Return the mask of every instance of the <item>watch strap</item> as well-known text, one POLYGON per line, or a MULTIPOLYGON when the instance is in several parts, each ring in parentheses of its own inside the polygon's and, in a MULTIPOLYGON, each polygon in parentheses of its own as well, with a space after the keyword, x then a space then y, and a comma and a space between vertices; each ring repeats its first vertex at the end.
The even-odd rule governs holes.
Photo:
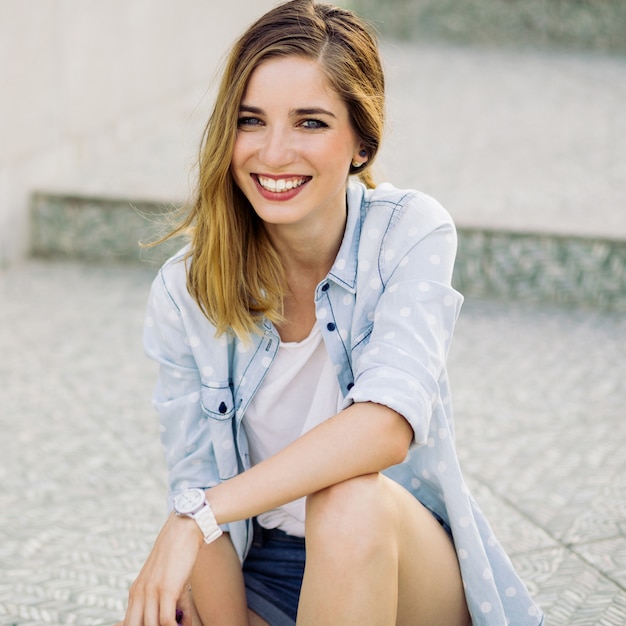
POLYGON ((205 543, 210 543, 214 541, 222 535, 222 531, 217 523, 216 519, 208 502, 196 513, 192 517, 197 523, 204 537, 205 543))

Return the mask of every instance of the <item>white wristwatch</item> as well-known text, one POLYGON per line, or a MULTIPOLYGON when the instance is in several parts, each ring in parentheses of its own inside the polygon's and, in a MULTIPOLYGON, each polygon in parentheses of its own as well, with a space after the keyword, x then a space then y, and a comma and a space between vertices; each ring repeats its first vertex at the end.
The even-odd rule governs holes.
POLYGON ((177 496, 174 500, 174 510, 177 515, 181 516, 190 517, 196 521, 204 537, 204 541, 209 544, 222 535, 222 531, 217 523, 216 519, 206 498, 204 490, 197 488, 192 488, 184 491, 177 496))

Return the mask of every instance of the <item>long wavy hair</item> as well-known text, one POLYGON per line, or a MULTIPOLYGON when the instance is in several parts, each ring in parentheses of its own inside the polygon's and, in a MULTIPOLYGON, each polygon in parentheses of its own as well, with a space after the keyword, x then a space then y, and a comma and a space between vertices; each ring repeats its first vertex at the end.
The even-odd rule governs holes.
POLYGON ((278 6, 261 17, 235 43, 227 60, 213 110, 205 129, 200 151, 198 185, 194 201, 184 220, 168 237, 187 232, 192 236, 188 256, 187 289, 220 334, 230 332, 242 338, 259 331, 259 320, 264 316, 275 323, 282 321, 282 307, 286 284, 283 267, 263 225, 231 174, 231 163, 241 101, 250 77, 259 64, 270 58, 295 55, 317 61, 332 87, 347 105, 352 125, 368 156, 366 165, 357 169, 351 166, 350 174, 357 174, 367 187, 374 187, 369 169, 378 151, 384 125, 384 78, 376 38, 365 23, 350 11, 311 0, 293 0, 278 6))

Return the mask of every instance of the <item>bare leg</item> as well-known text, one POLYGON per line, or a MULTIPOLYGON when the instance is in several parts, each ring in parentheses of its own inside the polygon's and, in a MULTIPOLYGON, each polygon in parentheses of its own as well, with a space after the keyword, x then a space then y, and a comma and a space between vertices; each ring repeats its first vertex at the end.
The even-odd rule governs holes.
POLYGON ((429 512, 403 488, 382 475, 370 475, 345 481, 314 494, 307 499, 306 535, 307 545, 307 559, 298 615, 298 626, 334 625, 353 626, 410 626, 421 624, 432 626, 466 626, 470 623, 456 555, 449 537, 429 512))
POLYGON ((248 613, 249 619, 249 625, 252 626, 270 626, 268 623, 255 613, 249 609, 248 613))
POLYGON ((192 573, 191 584, 193 626, 269 626, 265 621, 247 609, 244 582, 239 559, 226 533, 213 543, 202 547, 192 573))

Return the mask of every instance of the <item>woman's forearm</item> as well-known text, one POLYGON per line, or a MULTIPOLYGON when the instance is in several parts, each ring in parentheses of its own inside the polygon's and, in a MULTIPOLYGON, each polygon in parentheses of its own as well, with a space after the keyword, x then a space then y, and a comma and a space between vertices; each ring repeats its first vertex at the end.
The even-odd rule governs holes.
POLYGON ((281 451, 247 471, 209 490, 207 496, 217 520, 221 524, 251 517, 350 478, 380 471, 404 460, 414 433, 406 420, 389 408, 373 403, 359 403, 353 405, 305 434, 281 451))

